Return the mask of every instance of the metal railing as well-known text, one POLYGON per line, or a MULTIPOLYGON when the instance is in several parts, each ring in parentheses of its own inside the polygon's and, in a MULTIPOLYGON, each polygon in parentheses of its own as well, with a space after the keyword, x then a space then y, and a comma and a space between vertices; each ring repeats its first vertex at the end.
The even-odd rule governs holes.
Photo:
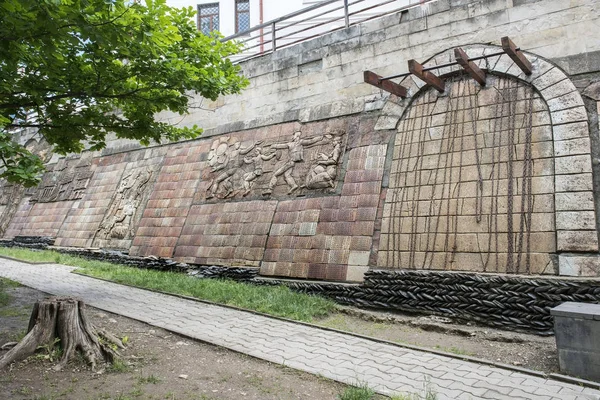
POLYGON ((244 50, 231 59, 237 62, 276 51, 282 48, 315 38, 334 31, 344 29, 356 24, 415 7, 423 7, 426 13, 427 4, 438 0, 327 0, 286 15, 255 26, 249 29, 224 38, 223 41, 236 40, 244 46, 244 50))

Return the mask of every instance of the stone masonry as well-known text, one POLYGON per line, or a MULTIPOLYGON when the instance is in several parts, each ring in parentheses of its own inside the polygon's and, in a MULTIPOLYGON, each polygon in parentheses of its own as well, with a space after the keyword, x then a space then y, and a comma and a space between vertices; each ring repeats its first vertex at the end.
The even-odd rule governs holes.
POLYGON ((52 160, 51 171, 38 191, 24 193, 2 236, 54 236, 58 246, 111 248, 129 251, 131 255, 169 257, 193 263, 257 267, 263 275, 359 282, 369 268, 405 268, 598 277, 600 269, 597 216, 600 190, 594 186, 592 159, 600 159, 600 141, 589 132, 597 132, 598 107, 587 107, 572 80, 581 75, 589 82, 599 79, 600 51, 600 5, 594 0, 441 0, 345 29, 242 63, 242 69, 252 84, 243 94, 205 103, 184 117, 164 113, 158 117, 167 122, 204 126, 206 135, 197 140, 145 148, 114 139, 102 153, 87 153, 80 159, 52 160), (396 81, 409 89, 405 100, 363 83, 363 71, 369 69, 383 76, 407 71, 407 61, 414 58, 427 67, 453 62, 453 48, 461 46, 471 58, 498 52, 501 36, 510 36, 533 64, 533 73, 527 76, 507 55, 479 59, 476 64, 489 74, 484 89, 463 75, 458 65, 434 71, 447 81, 442 95, 412 76, 396 81))

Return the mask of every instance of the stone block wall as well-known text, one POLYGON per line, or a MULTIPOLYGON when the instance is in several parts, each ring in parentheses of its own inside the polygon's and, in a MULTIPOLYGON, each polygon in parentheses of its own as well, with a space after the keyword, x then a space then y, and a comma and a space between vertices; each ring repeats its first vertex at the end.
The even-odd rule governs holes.
POLYGON ((223 264, 258 267, 263 256, 277 202, 256 200, 247 202, 216 204, 192 205, 177 244, 174 256, 179 260, 189 263, 205 265, 223 264))
POLYGON ((340 196, 288 200, 279 202, 274 216, 263 262, 261 268, 261 274, 316 279, 339 280, 362 280, 362 276, 368 269, 372 246, 384 170, 386 145, 372 145, 354 149, 349 152, 346 172, 340 196))
POLYGON ((167 150, 162 166, 142 217, 130 251, 132 255, 172 257, 176 245, 189 212, 196 189, 201 177, 201 158, 204 142, 183 145, 176 145, 167 150))
POLYGON ((491 272, 554 273, 554 264, 552 254, 556 252, 554 191, 554 154, 549 109, 532 87, 504 78, 489 76, 484 89, 472 80, 461 78, 447 83, 444 96, 431 89, 414 101, 400 123, 393 150, 389 187, 383 213, 383 224, 378 263, 380 267, 465 270, 491 272))
POLYGON ((58 161, 37 192, 26 192, 3 235, 54 235, 59 246, 127 249, 131 255, 170 257, 192 263, 254 266, 264 275, 333 280, 360 280, 369 268, 425 268, 485 272, 600 276, 598 252, 598 181, 594 187, 594 159, 600 157, 597 123, 598 108, 585 103, 572 80, 581 74, 588 81, 599 79, 600 7, 592 0, 569 2, 554 0, 441 0, 352 27, 243 63, 242 68, 252 84, 243 94, 210 102, 197 99, 194 112, 184 117, 163 113, 162 120, 185 125, 199 124, 207 130, 199 140, 141 149, 137 144, 114 139, 102 153, 89 154, 80 159, 58 161), (533 73, 526 76, 508 56, 481 59, 476 63, 490 75, 484 90, 462 75, 456 65, 435 71, 448 80, 446 94, 439 95, 412 75, 398 82, 408 88, 408 98, 401 99, 363 83, 364 69, 384 75, 406 72, 408 59, 416 59, 428 67, 453 62, 453 48, 461 45, 470 57, 499 52, 500 37, 508 35, 522 48, 533 65, 533 73), (499 92, 515 86, 514 118, 499 92), (514 147, 502 141, 508 136, 493 134, 512 131, 514 126, 514 147), (508 180, 510 153, 513 179, 508 180))

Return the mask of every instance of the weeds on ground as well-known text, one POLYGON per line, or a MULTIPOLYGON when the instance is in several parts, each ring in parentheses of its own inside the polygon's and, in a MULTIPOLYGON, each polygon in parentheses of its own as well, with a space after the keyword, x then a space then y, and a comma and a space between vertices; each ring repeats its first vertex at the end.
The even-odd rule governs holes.
POLYGON ((358 385, 346 387, 344 391, 338 395, 338 400, 371 400, 375 395, 375 391, 367 386, 366 384, 356 384, 358 385))
POLYGON ((282 286, 258 286, 226 280, 206 279, 193 278, 181 273, 157 271, 131 267, 101 261, 89 260, 74 256, 61 254, 53 251, 10 248, 0 248, 0 255, 5 255, 29 261, 60 263, 81 268, 80 273, 133 286, 188 296, 217 303, 235 306, 285 318, 308 322, 328 314, 335 310, 336 306, 333 301, 321 297, 292 292, 289 288, 282 286))
POLYGON ((117 373, 121 373, 128 372, 130 368, 129 367, 124 361, 118 358, 115 358, 112 363, 107 367, 108 371, 117 373))
POLYGON ((18 283, 8 279, 4 278, 0 278, 0 307, 6 306, 10 301, 10 297, 8 293, 5 291, 9 288, 11 288, 21 286, 18 283))
POLYGON ((59 338, 55 338, 53 342, 45 345, 40 346, 37 348, 43 351, 33 356, 37 359, 44 360, 48 360, 51 362, 61 359, 63 354, 63 349, 59 346, 60 340, 59 338))
POLYGON ((140 376, 138 379, 138 383, 141 384, 157 384, 161 382, 161 380, 157 377, 153 375, 151 375, 144 377, 145 376, 140 376))
POLYGON ((454 346, 450 347, 444 347, 436 344, 435 349, 437 349, 443 351, 447 353, 451 353, 457 355, 465 355, 469 356, 473 355, 473 354, 467 351, 454 346))
POLYGON ((423 393, 402 394, 398 394, 391 397, 391 400, 437 400, 437 394, 431 386, 429 377, 425 377, 423 384, 423 393))

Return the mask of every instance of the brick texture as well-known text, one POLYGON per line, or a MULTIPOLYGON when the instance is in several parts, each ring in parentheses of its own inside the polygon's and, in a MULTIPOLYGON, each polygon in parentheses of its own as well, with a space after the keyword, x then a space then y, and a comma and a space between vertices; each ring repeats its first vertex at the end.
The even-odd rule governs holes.
POLYGON ((72 207, 75 201, 74 200, 44 203, 34 203, 30 210, 25 220, 19 233, 22 236, 47 236, 56 237, 69 211, 72 207))
POLYGON ((18 208, 10 222, 4 234, 4 238, 13 238, 20 235, 27 220, 27 217, 34 204, 29 202, 29 197, 24 197, 21 201, 18 208))
POLYGON ((279 202, 274 217, 260 274, 314 279, 347 280, 348 266, 354 262, 363 265, 369 261, 379 201, 385 161, 386 145, 371 145, 352 149, 348 156, 348 166, 340 196, 286 200, 279 202), (310 231, 311 235, 303 234, 310 231))
POLYGON ((251 201, 214 204, 196 205, 192 206, 178 241, 174 255, 176 259, 184 262, 208 265, 234 265, 257 266, 263 258, 268 235, 276 206, 276 201, 251 201))
POLYGON ((208 152, 206 141, 174 145, 168 149, 152 192, 145 208, 130 250, 130 254, 144 256, 153 255, 163 257, 171 257, 173 253, 192 203, 198 182, 200 181, 203 164, 201 158, 203 153, 208 152))

